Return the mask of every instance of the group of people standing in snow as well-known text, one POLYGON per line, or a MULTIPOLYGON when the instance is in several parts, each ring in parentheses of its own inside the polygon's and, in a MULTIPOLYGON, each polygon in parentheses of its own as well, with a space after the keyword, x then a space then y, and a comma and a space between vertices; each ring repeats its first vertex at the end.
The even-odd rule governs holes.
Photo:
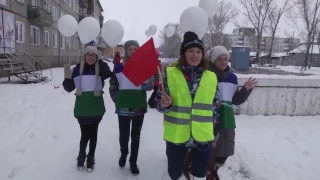
POLYGON ((129 140, 131 135, 130 155, 129 159, 131 173, 137 176, 140 172, 137 163, 141 131, 148 104, 152 108, 156 108, 159 112, 164 114, 164 139, 166 143, 166 152, 168 163, 168 168, 164 175, 162 180, 177 180, 181 178, 183 173, 187 179, 195 180, 214 179, 219 179, 217 171, 234 152, 235 144, 235 119, 232 104, 239 105, 246 101, 252 90, 257 83, 254 79, 249 79, 239 91, 236 75, 230 71, 228 64, 229 53, 225 47, 217 46, 205 53, 203 43, 194 32, 185 32, 181 46, 179 59, 171 65, 164 68, 164 73, 151 77, 139 86, 136 86, 121 72, 133 53, 139 48, 139 44, 134 40, 127 41, 124 45, 125 54, 121 63, 117 61, 112 72, 107 64, 98 58, 97 48, 89 45, 85 48, 83 60, 70 72, 66 69, 63 86, 66 91, 71 92, 76 89, 76 100, 74 110, 74 114, 80 125, 81 132, 80 147, 77 165, 81 171, 86 160, 87 169, 90 173, 94 169, 98 127, 105 113, 105 107, 102 94, 105 80, 110 78, 109 93, 115 105, 115 112, 118 116, 120 152, 119 166, 124 168, 129 152, 129 140), (147 102, 147 92, 155 89, 154 93, 147 102), (162 76, 163 89, 159 87, 158 76, 162 76), (86 151, 87 143, 90 142, 88 155, 86 151))

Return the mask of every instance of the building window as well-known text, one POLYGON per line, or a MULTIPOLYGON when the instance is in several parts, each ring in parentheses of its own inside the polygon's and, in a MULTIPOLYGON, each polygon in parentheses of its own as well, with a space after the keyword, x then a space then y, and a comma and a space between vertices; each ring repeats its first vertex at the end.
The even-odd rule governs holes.
POLYGON ((75 0, 71 1, 73 2, 73 11, 76 11, 76 4, 75 0))
POLYGON ((19 43, 24 43, 25 41, 25 26, 23 22, 17 21, 16 22, 16 29, 15 27, 16 35, 16 41, 19 43))
POLYGON ((48 0, 44 0, 44 9, 48 10, 49 12, 50 8, 49 1, 48 0))
POLYGON ((40 29, 38 27, 32 26, 31 27, 31 44, 36 45, 40 45, 40 29))
POLYGON ((53 33, 53 48, 57 48, 58 44, 58 38, 57 33, 53 33))
POLYGON ((80 41, 76 40, 76 50, 79 50, 79 42, 80 41))
POLYGON ((71 37, 69 37, 67 38, 68 50, 72 50, 71 47, 71 41, 72 41, 71 37))
POLYGON ((17 0, 18 2, 23 3, 24 3, 24 0, 17 0))
POLYGON ((44 33, 45 37, 45 47, 49 47, 50 34, 49 31, 45 31, 45 35, 44 33))
POLYGON ((58 20, 58 12, 56 7, 54 5, 52 8, 52 16, 54 21, 58 20))
POLYGON ((65 38, 62 34, 60 37, 60 40, 61 44, 60 42, 60 47, 61 49, 65 49, 65 38))
POLYGON ((77 39, 74 39, 73 44, 73 50, 77 50, 77 39))
POLYGON ((69 7, 72 8, 72 6, 73 0, 69 0, 69 7))
POLYGON ((40 0, 32 0, 32 6, 40 6, 40 0))

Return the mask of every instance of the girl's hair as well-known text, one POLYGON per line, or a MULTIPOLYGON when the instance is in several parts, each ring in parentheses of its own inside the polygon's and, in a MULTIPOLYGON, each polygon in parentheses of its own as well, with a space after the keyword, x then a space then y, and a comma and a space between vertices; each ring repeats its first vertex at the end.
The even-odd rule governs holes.
POLYGON ((123 55, 125 56, 122 58, 123 65, 125 65, 128 60, 129 59, 127 55, 123 55))
MULTIPOLYGON (((184 55, 182 56, 180 56, 176 65, 174 65, 178 68, 179 68, 183 65, 188 65, 184 55)), ((204 69, 208 69, 209 65, 207 60, 203 57, 202 58, 200 64, 198 66, 203 68, 204 69)))

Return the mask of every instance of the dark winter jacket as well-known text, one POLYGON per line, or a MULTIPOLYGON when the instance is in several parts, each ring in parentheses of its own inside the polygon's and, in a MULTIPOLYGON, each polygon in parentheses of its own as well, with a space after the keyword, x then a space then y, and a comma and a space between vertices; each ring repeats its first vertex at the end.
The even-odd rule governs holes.
MULTIPOLYGON (((102 117, 105 112, 104 102, 102 96, 98 97, 93 97, 93 93, 87 94, 84 91, 81 96, 77 96, 74 111, 74 116, 79 119, 79 123, 84 124, 99 122, 102 118, 102 117)), ((64 88, 67 92, 71 92, 76 89, 76 85, 75 81, 79 80, 80 71, 79 69, 81 64, 77 64, 75 68, 72 71, 72 78, 65 78, 62 84, 64 88)), ((101 83, 102 89, 106 83, 103 81, 110 77, 112 73, 107 63, 106 63, 101 60, 98 61, 100 67, 99 74, 101 79, 101 83)), ((83 71, 82 79, 82 83, 86 82, 85 81, 85 76, 95 76, 95 65, 90 65, 85 63, 83 71)), ((82 84, 82 87, 84 87, 88 84, 82 84)))
POLYGON ((146 113, 147 111, 147 96, 146 91, 150 91, 153 89, 153 85, 154 77, 151 77, 142 84, 139 90, 137 89, 137 88, 133 90, 134 85, 125 76, 122 72, 124 67, 122 63, 119 63, 115 68, 110 79, 110 85, 109 90, 110 96, 115 104, 116 108, 115 113, 121 116, 138 116, 146 113), (116 107, 119 106, 130 106, 130 108, 126 107, 116 107), (133 96, 132 93, 135 93, 136 95, 133 96), (119 96, 120 92, 122 94, 119 96), (137 91, 139 91, 137 95, 137 91), (138 107, 140 108, 135 108, 138 107))
MULTIPOLYGON (((230 68, 228 67, 226 68, 224 72, 219 71, 212 65, 210 65, 210 70, 216 73, 216 74, 218 78, 218 85, 219 89, 218 92, 220 101, 229 104, 230 106, 235 105, 240 105, 245 102, 251 93, 251 90, 247 90, 244 86, 239 91, 238 86, 238 80, 236 74, 230 72, 230 68)), ((220 127, 223 128, 235 128, 235 125, 234 112, 232 107, 222 105, 219 109, 220 123, 220 127)))

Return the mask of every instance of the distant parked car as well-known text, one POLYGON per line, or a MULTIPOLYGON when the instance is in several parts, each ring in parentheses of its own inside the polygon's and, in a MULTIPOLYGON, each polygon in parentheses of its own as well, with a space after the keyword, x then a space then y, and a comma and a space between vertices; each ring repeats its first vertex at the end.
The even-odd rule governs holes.
POLYGON ((263 67, 276 67, 276 65, 274 64, 263 64, 263 67))

